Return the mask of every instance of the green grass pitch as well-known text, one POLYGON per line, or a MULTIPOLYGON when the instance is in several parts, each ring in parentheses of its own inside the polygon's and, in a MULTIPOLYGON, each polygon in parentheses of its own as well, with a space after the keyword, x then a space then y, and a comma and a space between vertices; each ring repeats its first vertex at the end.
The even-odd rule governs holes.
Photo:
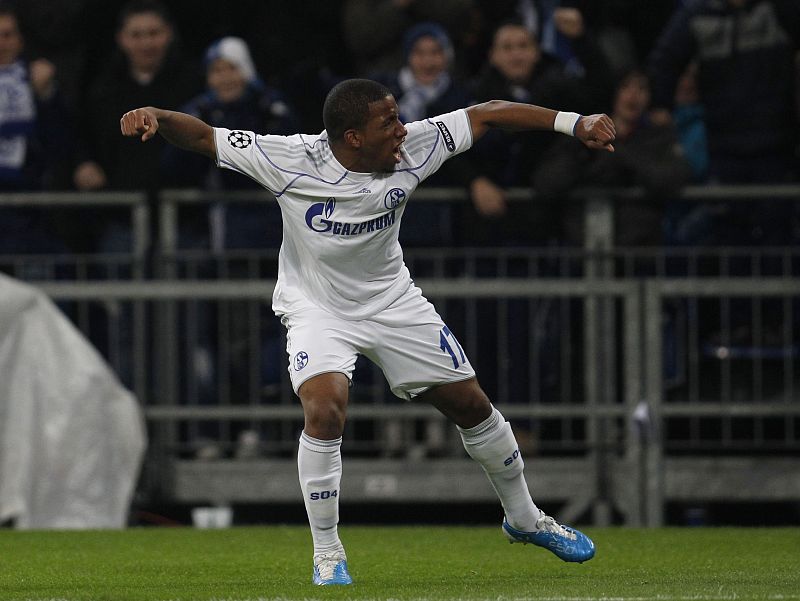
POLYGON ((348 551, 349 566, 355 582, 351 587, 315 587, 311 585, 310 536, 305 527, 284 526, 202 530, 187 528, 132 529, 127 531, 37 532, 0 531, 0 600, 197 601, 340 599, 367 600, 460 600, 667 601, 744 600, 749 599, 800 600, 800 529, 756 529, 712 528, 640 530, 619 528, 585 530, 596 540, 597 556, 586 564, 566 564, 541 548, 507 544, 498 527, 341 527, 340 533, 348 551))

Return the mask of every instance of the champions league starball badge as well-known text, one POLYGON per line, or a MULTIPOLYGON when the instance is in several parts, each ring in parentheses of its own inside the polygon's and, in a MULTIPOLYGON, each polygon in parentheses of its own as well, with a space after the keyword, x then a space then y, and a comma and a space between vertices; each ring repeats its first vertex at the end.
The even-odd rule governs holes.
POLYGON ((243 149, 247 147, 252 143, 252 139, 250 135, 244 132, 240 131, 232 131, 228 136, 228 142, 234 147, 239 149, 243 149))

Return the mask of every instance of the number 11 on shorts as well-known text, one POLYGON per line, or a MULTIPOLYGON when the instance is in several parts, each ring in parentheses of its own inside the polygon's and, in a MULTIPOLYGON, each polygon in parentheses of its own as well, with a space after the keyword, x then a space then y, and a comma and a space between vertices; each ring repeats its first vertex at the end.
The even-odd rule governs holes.
POLYGON ((450 356, 453 362, 455 370, 459 368, 459 363, 456 355, 448 339, 449 337, 457 348, 460 355, 462 364, 466 362, 466 358, 462 348, 456 338, 452 333, 447 326, 444 326, 440 332, 440 347, 443 352, 447 352, 450 356))

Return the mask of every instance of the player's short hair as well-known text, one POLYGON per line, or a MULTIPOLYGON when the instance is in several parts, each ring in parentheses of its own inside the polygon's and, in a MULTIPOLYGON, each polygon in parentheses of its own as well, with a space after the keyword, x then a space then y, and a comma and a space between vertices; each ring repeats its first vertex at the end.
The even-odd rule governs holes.
POLYGON ((325 100, 323 108, 323 122, 327 132, 329 140, 340 140, 347 129, 360 129, 365 126, 369 116, 369 103, 379 101, 392 94, 388 88, 374 81, 366 79, 350 79, 339 83, 331 89, 325 100))

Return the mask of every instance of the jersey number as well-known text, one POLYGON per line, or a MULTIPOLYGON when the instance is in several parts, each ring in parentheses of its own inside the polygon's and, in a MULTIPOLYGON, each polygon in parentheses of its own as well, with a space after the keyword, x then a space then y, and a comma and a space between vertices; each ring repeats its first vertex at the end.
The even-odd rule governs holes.
POLYGON ((456 355, 448 339, 449 337, 455 345, 460 355, 462 364, 467 362, 462 347, 447 326, 444 326, 440 332, 440 347, 443 352, 447 352, 450 356, 453 362, 455 370, 460 366, 456 355))

